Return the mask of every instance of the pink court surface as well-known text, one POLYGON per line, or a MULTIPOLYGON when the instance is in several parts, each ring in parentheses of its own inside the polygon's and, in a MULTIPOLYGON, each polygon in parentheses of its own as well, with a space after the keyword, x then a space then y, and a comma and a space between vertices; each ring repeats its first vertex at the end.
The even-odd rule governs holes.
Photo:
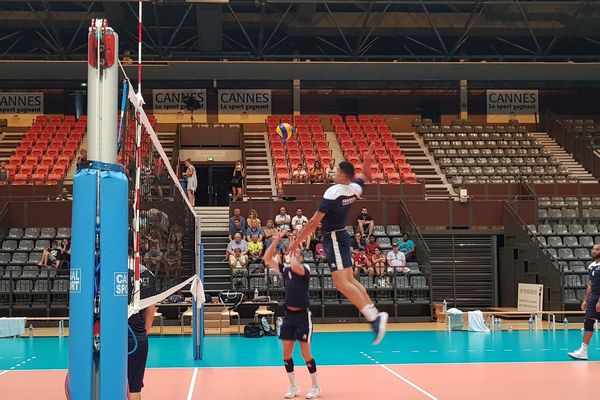
MULTIPOLYGON (((557 363, 512 363, 389 365, 325 366, 319 369, 323 399, 462 399, 512 399, 527 398, 560 399, 571 398, 590 399, 597 395, 597 388, 592 384, 600 374, 600 363, 573 362, 557 363), (581 385, 569 384, 574 379, 591 384, 581 385)), ((148 370, 143 395, 143 400, 188 399, 250 400, 279 399, 288 384, 281 367, 237 367, 233 368, 173 368, 148 370)), ((64 400, 64 371, 56 370, 38 371, 9 371, 0 375, 0 389, 4 400, 28 400, 33 399, 64 400)), ((301 388, 308 389, 311 382, 303 369, 297 372, 301 388)))
MULTIPOLYGON (((519 399, 591 399, 597 397, 596 381, 600 374, 600 362, 571 361, 565 354, 580 345, 581 333, 578 329, 569 331, 524 331, 484 333, 429 331, 389 332, 381 346, 371 346, 371 334, 363 332, 316 333, 313 337, 313 354, 317 362, 323 399, 349 400, 378 399, 440 400, 519 399)), ((173 337, 152 337, 142 398, 146 400, 252 400, 281 399, 288 385, 281 358, 281 345, 276 336, 250 340, 239 336, 206 337, 203 360, 192 360, 189 336, 173 337)), ((64 384, 68 359, 66 338, 17 338, 0 340, 0 400, 65 400, 64 384)), ((310 387, 310 378, 298 351, 294 355, 298 382, 304 394, 310 387)), ((590 359, 598 359, 600 354, 600 338, 596 334, 590 345, 590 359)))

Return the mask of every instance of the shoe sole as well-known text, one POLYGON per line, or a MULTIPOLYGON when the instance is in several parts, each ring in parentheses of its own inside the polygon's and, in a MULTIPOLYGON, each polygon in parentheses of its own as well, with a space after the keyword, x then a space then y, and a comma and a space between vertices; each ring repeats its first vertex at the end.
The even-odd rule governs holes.
POLYGON ((577 360, 583 361, 587 361, 589 359, 587 358, 583 358, 577 357, 568 353, 567 355, 572 359, 577 360))
POLYGON ((389 315, 385 312, 383 312, 379 314, 380 319, 379 330, 377 335, 374 341, 373 341, 372 345, 378 345, 383 339, 385 335, 386 331, 386 327, 389 315))

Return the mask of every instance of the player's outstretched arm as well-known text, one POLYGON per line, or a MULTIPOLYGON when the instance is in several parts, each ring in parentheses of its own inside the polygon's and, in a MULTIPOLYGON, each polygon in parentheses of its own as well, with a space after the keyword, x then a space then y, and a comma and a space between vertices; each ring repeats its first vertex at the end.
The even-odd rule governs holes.
POLYGON ((299 233, 295 239, 290 245, 287 254, 291 254, 292 252, 297 250, 302 241, 314 233, 319 224, 326 214, 320 211, 316 211, 312 218, 308 222, 305 226, 299 233))
POLYGON ((371 173, 370 168, 372 164, 374 152, 374 144, 371 144, 368 150, 363 159, 362 169, 362 173, 361 173, 357 176, 358 178, 363 180, 365 183, 369 181, 371 177, 371 173))
POLYGON ((270 245, 265 252, 263 259, 265 266, 275 269, 280 269, 277 263, 273 257, 276 251, 279 242, 281 238, 281 232, 276 232, 272 237, 272 241, 270 245))

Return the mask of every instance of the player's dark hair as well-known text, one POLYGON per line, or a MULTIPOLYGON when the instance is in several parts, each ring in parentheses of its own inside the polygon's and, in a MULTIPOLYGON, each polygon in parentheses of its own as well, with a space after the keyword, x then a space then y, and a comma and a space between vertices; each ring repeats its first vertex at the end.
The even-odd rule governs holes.
POLYGON ((354 167, 351 163, 346 161, 341 161, 338 168, 350 179, 353 179, 355 175, 355 171, 354 167))

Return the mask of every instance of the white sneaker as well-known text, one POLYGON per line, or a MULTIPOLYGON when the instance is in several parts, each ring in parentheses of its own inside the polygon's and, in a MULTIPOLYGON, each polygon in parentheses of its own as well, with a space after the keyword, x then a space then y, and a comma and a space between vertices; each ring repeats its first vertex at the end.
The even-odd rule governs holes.
POLYGON ((305 398, 308 399, 317 399, 319 396, 320 398, 320 387, 318 386, 312 386, 311 390, 305 395, 305 398))
POLYGON ((288 391, 284 394, 284 398, 288 399, 295 398, 300 392, 301 391, 298 385, 293 385, 289 387, 288 391))
POLYGON ((568 356, 574 359, 581 360, 588 360, 588 355, 587 351, 582 351, 582 349, 578 349, 578 350, 568 353, 568 356))
POLYGON ((372 328, 375 334, 375 338, 372 344, 377 345, 382 341, 385 335, 387 322, 389 317, 387 312, 380 312, 375 320, 371 322, 372 328))

